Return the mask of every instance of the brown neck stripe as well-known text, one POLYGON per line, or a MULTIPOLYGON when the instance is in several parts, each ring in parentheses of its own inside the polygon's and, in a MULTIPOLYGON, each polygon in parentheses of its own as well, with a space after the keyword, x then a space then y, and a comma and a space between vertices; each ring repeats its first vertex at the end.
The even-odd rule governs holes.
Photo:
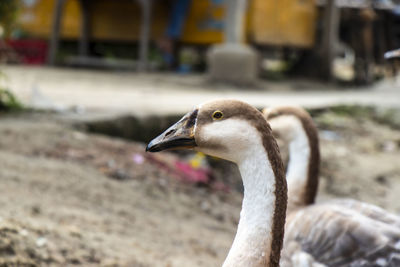
POLYGON ((257 128, 262 134, 263 145, 266 151, 275 176, 275 207, 273 217, 271 251, 269 262, 269 266, 279 266, 281 250, 283 246, 284 231, 287 203, 287 187, 285 173, 278 146, 274 138, 273 138, 271 129, 268 124, 257 126, 257 128))
POLYGON ((280 116, 285 115, 292 115, 299 119, 306 134, 309 142, 310 150, 310 154, 308 164, 307 181, 304 193, 303 199, 303 204, 308 205, 314 203, 318 188, 319 179, 320 157, 319 143, 318 132, 316 127, 311 117, 308 112, 300 108, 292 107, 279 107, 270 114, 268 114, 267 120, 280 116))
MULTIPOLYGON (((262 139, 263 145, 266 152, 275 176, 275 203, 272 226, 271 233, 272 238, 271 243, 271 249, 268 261, 270 266, 275 267, 279 266, 281 251, 283 244, 285 222, 287 202, 287 187, 285 173, 278 146, 272 134, 272 131, 268 123, 261 112, 245 103, 240 101, 222 100, 217 102, 205 104, 201 107, 197 121, 198 126, 204 125, 208 123, 212 122, 211 116, 215 110, 219 110, 224 114, 224 118, 236 118, 245 120, 258 130, 262 139)), ((207 146, 207 143, 198 143, 203 146, 207 146)))

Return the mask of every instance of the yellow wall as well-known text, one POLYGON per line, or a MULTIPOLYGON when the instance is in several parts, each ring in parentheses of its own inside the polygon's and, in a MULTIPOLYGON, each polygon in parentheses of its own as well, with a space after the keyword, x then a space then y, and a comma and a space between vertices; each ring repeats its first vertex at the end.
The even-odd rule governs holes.
MULTIPOLYGON (((102 0, 96 0, 93 5, 91 24, 92 36, 95 39, 129 41, 138 40, 141 15, 139 5, 131 0, 120 1, 102 0)), ((32 36, 42 38, 49 38, 53 16, 53 11, 56 0, 35 0, 32 6, 23 5, 18 21, 21 29, 25 31, 32 36)), ((78 0, 68 0, 64 9, 61 34, 63 38, 74 39, 79 38, 81 18, 81 10, 78 0)), ((154 18, 152 30, 153 36, 159 36, 163 33, 167 18, 167 9, 159 4, 154 7, 154 18)))
POLYGON ((311 47, 314 43, 315 28, 316 24, 317 12, 315 0, 253 0, 251 4, 250 33, 254 42, 259 44, 274 45, 282 45, 302 47, 311 47))
MULTIPOLYGON (((53 7, 56 0, 35 0, 32 5, 22 4, 22 9, 19 15, 18 22, 21 28, 29 34, 37 37, 48 38, 49 34, 51 31, 51 26, 53 14, 53 7)), ((80 23, 80 12, 79 5, 77 0, 69 0, 66 4, 66 16, 63 17, 62 32, 63 37, 70 38, 76 38, 78 30, 80 23)), ((25 3, 22 0, 21 3, 25 3)))
MULTIPOLYGON (((250 41, 262 45, 288 45, 304 47, 313 46, 316 11, 314 0, 250 0, 248 16, 247 35, 250 41)), ((140 6, 132 0, 117 1, 105 0, 96 0, 93 5, 92 34, 93 39, 128 41, 138 40, 140 23, 140 6)), ((193 0, 183 31, 182 41, 187 43, 206 44, 216 43, 223 41, 222 27, 224 12, 224 8, 222 4, 212 0, 193 0)), ((19 18, 20 27, 33 37, 48 38, 51 31, 52 16, 55 0, 32 0, 33 6, 24 5, 19 18)), ((61 34, 63 38, 77 39, 79 35, 79 28, 81 19, 80 8, 78 0, 68 0, 64 12, 61 34)), ((152 39, 160 38, 166 29, 169 7, 162 1, 157 1, 153 12, 152 39)))

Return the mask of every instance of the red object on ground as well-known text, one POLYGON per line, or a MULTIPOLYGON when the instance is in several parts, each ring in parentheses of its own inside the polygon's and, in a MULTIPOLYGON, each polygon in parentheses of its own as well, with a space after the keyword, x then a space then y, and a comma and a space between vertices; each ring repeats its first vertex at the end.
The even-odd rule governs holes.
POLYGON ((47 41, 43 40, 21 39, 16 40, 7 40, 6 43, 21 57, 22 63, 29 64, 34 64, 41 65, 46 63, 47 52, 48 50, 48 45, 47 41))
POLYGON ((193 168, 188 162, 177 160, 168 163, 160 157, 156 157, 151 154, 146 154, 144 157, 150 162, 157 165, 162 169, 172 174, 181 181, 196 184, 208 184, 213 189, 217 191, 222 191, 228 193, 232 190, 230 187, 221 182, 216 182, 212 180, 212 174, 209 168, 193 168))
POLYGON ((177 161, 175 164, 176 169, 180 171, 182 174, 182 178, 188 182, 197 183, 203 183, 208 184, 210 181, 210 171, 204 168, 195 169, 188 163, 180 161, 177 161))

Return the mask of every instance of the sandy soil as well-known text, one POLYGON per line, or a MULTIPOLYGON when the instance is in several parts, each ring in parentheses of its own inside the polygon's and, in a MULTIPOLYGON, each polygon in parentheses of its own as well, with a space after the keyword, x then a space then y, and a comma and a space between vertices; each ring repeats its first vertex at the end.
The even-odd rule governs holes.
MULTIPOLYGON (((0 169, 1 185, 0 204, 2 208, 0 212, 0 259, 6 263, 18 262, 30 266, 80 264, 84 266, 216 266, 223 260, 235 231, 234 224, 239 211, 240 199, 224 193, 209 193, 206 189, 182 184, 172 175, 147 159, 140 165, 131 160, 132 155, 144 155, 144 145, 77 132, 66 125, 62 125, 44 116, 29 116, 2 118, 0 128, 0 169), (123 170, 124 174, 115 174, 113 170, 123 170), (124 168, 125 163, 132 165, 124 168)), ((161 157, 174 157, 169 154, 161 157)))
MULTIPOLYGON (((177 155, 163 153, 155 157, 146 155, 142 144, 78 131, 68 123, 45 114, 3 115, 0 119, 0 235, 0 266, 64 266, 68 265, 101 266, 220 266, 233 240, 240 209, 241 193, 233 189, 229 193, 210 187, 181 182, 170 163, 179 160, 177 155)), ((400 132, 368 118, 343 116, 330 112, 318 114, 316 120, 321 129, 322 173, 319 201, 337 197, 349 197, 363 200, 379 205, 396 213, 400 213, 400 203, 397 196, 400 192, 400 132)), ((232 184, 238 183, 237 170, 219 170, 214 172, 218 180, 225 180, 217 176, 231 172, 232 184)))
MULTIPOLYGON (((398 121, 400 113, 396 112, 392 119, 383 123, 379 123, 369 115, 376 118, 376 113, 369 114, 359 114, 354 116, 340 115, 330 112, 325 112, 315 119, 320 131, 322 166, 321 164, 321 181, 319 193, 319 201, 336 197, 345 198, 352 198, 368 202, 382 207, 400 215, 400 203, 399 199, 400 187, 400 134, 398 121)), ((382 120, 378 117, 378 121, 382 120)))

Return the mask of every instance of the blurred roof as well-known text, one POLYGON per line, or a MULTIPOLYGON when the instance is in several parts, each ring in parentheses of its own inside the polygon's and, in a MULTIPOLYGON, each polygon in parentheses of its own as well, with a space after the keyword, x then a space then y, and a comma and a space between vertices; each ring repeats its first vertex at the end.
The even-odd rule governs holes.
MULTIPOLYGON (((371 7, 375 9, 388 10, 392 10, 396 8, 399 4, 391 0, 336 0, 336 5, 340 7, 341 8, 352 8, 359 9, 364 8, 371 7)), ((317 5, 320 6, 324 6, 327 2, 327 0, 317 0, 317 5)))

